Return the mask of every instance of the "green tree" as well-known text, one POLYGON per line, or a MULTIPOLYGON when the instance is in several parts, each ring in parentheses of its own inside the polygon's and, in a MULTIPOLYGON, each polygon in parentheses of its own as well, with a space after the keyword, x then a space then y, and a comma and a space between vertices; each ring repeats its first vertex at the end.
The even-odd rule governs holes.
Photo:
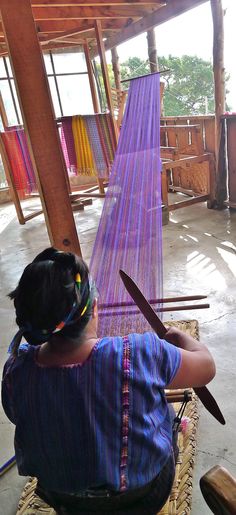
MULTIPOLYGON (((167 116, 175 116, 195 114, 205 114, 207 105, 208 113, 214 113, 214 86, 212 65, 210 61, 206 61, 196 56, 191 56, 185 55, 181 57, 175 57, 170 55, 167 57, 158 57, 159 66, 160 70, 170 70, 160 76, 165 83, 164 98, 164 114, 167 116)), ((137 76, 150 73, 148 61, 144 61, 137 57, 134 57, 121 64, 121 73, 124 78, 137 76)), ((228 75, 225 82, 229 79, 228 75)))

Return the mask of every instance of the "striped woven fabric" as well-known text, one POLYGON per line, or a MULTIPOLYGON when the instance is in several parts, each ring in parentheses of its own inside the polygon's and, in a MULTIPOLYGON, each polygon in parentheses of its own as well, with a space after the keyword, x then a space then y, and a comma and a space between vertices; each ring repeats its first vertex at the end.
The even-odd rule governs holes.
MULTIPOLYGON (((109 310, 100 312, 100 334, 127 334, 124 321, 132 320, 130 332, 137 330, 137 318, 133 314, 133 308, 123 310, 125 317, 120 317, 121 312, 111 306, 117 303, 130 301, 130 297, 126 291, 119 276, 119 268, 124 269, 139 285, 146 297, 157 299, 162 297, 162 213, 161 204, 160 141, 159 130, 160 124, 159 93, 159 74, 133 80, 131 84, 117 149, 110 177, 109 184, 97 233, 90 265, 91 273, 96 282, 100 296, 101 303, 109 304, 109 310), (124 332, 120 333, 121 323, 124 332)), ((138 317, 142 321, 141 325, 145 323, 143 317, 138 317)))
POLYGON ((17 190, 23 194, 29 194, 33 192, 37 191, 36 180, 34 171, 25 134, 24 129, 22 128, 11 128, 5 132, 1 133, 2 140, 4 144, 6 152, 8 158, 12 173, 14 182, 17 190))
POLYGON ((94 176, 95 175, 101 178, 108 177, 112 163, 114 158, 115 146, 112 136, 110 114, 100 114, 66 117, 62 118, 62 125, 60 134, 62 146, 68 172, 74 174, 94 176))

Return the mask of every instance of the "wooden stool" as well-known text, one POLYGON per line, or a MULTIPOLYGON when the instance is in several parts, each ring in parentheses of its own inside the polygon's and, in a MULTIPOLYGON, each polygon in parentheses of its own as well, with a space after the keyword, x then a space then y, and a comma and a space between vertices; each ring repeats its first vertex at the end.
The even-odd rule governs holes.
POLYGON ((215 515, 236 515, 236 481, 234 477, 224 468, 220 466, 215 466, 208 471, 200 480, 200 488, 204 498, 207 504, 211 510, 215 515))

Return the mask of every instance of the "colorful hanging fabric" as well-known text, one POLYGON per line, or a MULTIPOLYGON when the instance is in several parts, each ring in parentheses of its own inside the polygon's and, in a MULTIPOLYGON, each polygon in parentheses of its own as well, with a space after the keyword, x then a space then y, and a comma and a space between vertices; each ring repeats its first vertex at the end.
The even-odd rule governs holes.
POLYGON ((68 172, 71 173, 85 175, 96 175, 100 178, 108 178, 114 158, 115 148, 115 142, 113 141, 110 115, 106 113, 99 114, 67 117, 62 118, 61 137, 62 147, 68 172))
MULTIPOLYGON (((123 285, 119 275, 119 268, 123 269, 136 281, 147 298, 157 299, 162 297, 162 231, 160 139, 159 84, 159 75, 155 74, 131 81, 128 98, 117 150, 110 177, 109 184, 97 233, 90 265, 91 273, 96 282, 100 296, 99 301, 112 306, 107 310, 102 310, 100 314, 100 335, 119 334, 122 322, 123 334, 137 330, 136 317, 132 316, 133 308, 123 311, 124 317, 119 316, 122 308, 111 307, 117 303, 126 302, 131 300, 123 285)), ((139 323, 143 316, 139 316, 139 323)))
POLYGON ((73 135, 72 128, 72 116, 63 118, 61 129, 59 133, 60 135, 62 148, 68 173, 77 174, 77 164, 75 148, 73 135))
POLYGON ((24 129, 20 128, 10 128, 5 132, 1 133, 2 140, 4 144, 6 152, 9 162, 15 185, 18 192, 22 192, 22 196, 37 191, 36 180, 33 167, 25 134, 24 129))
POLYGON ((78 174, 85 175, 94 176, 92 175, 97 175, 97 172, 90 143, 89 140, 85 124, 82 116, 72 116, 72 129, 74 141, 77 165, 78 174))

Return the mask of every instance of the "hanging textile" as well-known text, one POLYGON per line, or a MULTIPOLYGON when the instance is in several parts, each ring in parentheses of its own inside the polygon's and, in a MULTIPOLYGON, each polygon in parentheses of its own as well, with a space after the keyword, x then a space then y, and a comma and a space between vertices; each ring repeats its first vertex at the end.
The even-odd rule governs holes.
POLYGON ((66 117, 62 119, 61 133, 60 131, 63 152, 68 172, 74 174, 87 175, 92 176, 96 175, 100 178, 104 178, 108 177, 112 163, 114 158, 115 146, 112 136, 110 114, 100 114, 66 117))
POLYGON ((6 130, 8 131, 1 133, 2 140, 4 144, 7 155, 13 176, 14 181, 17 191, 22 192, 22 194, 29 194, 33 192, 37 191, 36 180, 34 171, 30 155, 27 141, 24 130, 23 128, 18 128, 14 127, 6 130))
MULTIPOLYGON (((108 304, 109 308, 101 311, 99 333, 104 335, 120 333, 121 319, 124 331, 137 331, 137 317, 132 315, 137 308, 133 307, 126 308, 122 313, 126 316, 121 316, 122 310, 113 306, 131 300, 123 285, 119 275, 119 268, 123 269, 136 281, 146 297, 150 299, 157 299, 162 297, 162 230, 160 138, 159 132, 160 123, 159 100, 159 75, 155 74, 131 81, 126 108, 115 158, 113 165, 90 265, 91 273, 95 280, 99 291, 99 303, 108 304)), ((139 324, 143 316, 138 316, 139 324)))

